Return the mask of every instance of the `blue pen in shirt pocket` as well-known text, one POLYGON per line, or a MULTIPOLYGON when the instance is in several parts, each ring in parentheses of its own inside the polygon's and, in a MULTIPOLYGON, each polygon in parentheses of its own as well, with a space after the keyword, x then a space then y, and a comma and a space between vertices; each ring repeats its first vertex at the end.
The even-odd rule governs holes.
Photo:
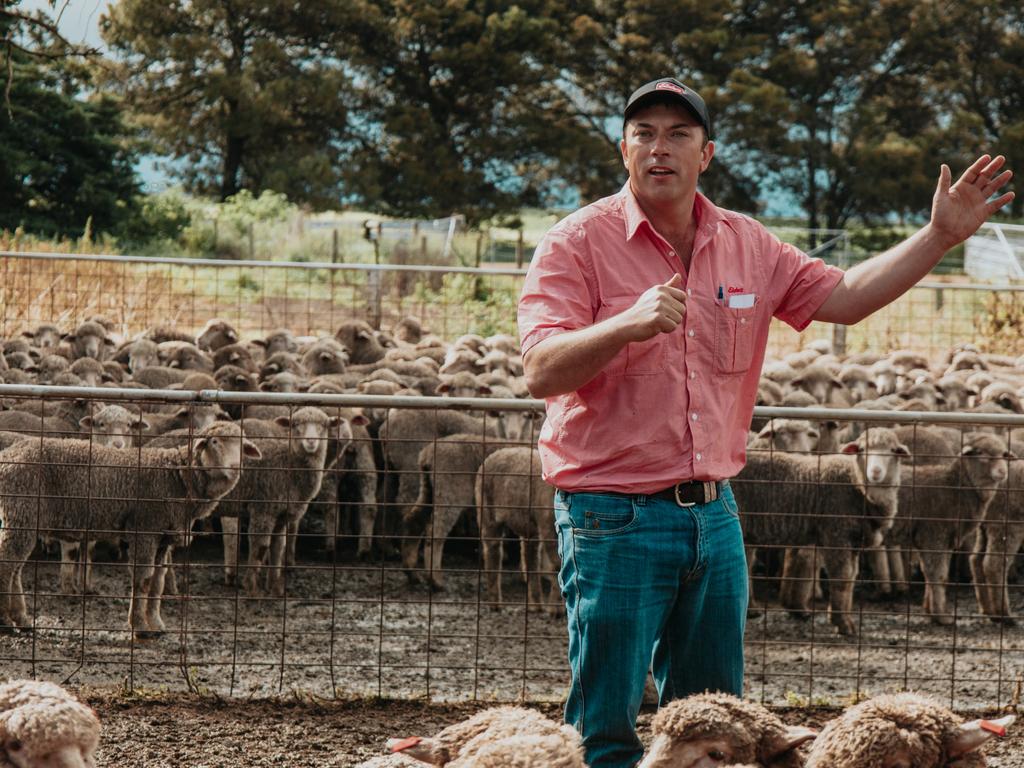
POLYGON ((718 288, 717 299, 719 302, 723 301, 724 297, 723 286, 721 285, 720 284, 718 288))

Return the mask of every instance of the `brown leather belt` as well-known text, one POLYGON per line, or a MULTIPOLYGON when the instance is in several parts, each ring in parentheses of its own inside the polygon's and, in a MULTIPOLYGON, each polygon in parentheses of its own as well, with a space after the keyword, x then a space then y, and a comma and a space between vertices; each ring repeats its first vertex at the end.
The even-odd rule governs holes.
POLYGON ((647 495, 654 498, 673 501, 681 507, 687 507, 699 504, 706 504, 718 499, 721 492, 721 481, 692 481, 677 484, 647 495))

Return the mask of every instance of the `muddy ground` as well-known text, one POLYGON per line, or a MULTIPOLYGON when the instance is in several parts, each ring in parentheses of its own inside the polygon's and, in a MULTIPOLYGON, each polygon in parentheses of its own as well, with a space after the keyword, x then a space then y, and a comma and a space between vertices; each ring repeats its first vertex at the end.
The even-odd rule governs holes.
MULTIPOLYGON (((223 583, 219 543, 204 537, 186 554, 178 553, 177 579, 189 598, 166 599, 163 613, 169 632, 158 640, 136 641, 127 630, 128 565, 97 564, 94 596, 77 597, 58 594, 58 563, 44 555, 26 565, 24 580, 36 632, 0 636, 0 661, 5 677, 36 676, 103 693, 94 700, 106 723, 105 765, 352 765, 375 753, 388 735, 429 732, 491 702, 524 700, 545 705, 555 714, 566 683, 565 618, 525 609, 525 591, 512 563, 504 579, 507 605, 489 605, 473 555, 453 547, 447 590, 433 594, 423 585, 411 586, 395 562, 359 564, 346 555, 334 564, 310 547, 300 550, 300 566, 288 574, 288 599, 254 599, 223 583), (131 761, 118 762, 114 750, 130 750, 131 761)), ((1020 702, 1024 662, 1024 628, 995 625, 977 616, 972 590, 965 586, 950 590, 957 617, 954 627, 933 626, 919 611, 920 588, 912 592, 913 605, 858 600, 858 636, 840 638, 830 628, 823 606, 810 621, 799 621, 776 609, 748 623, 747 695, 774 707, 841 707, 857 696, 907 688, 929 692, 963 712, 994 711, 1020 702)), ((1023 766, 1024 735, 1000 745, 1001 766, 1023 766)), ((1024 595, 1014 594, 1016 612, 1024 612, 1024 595)))
MULTIPOLYGON (((228 702, 193 696, 133 696, 93 690, 82 693, 103 720, 103 734, 97 766, 151 768, 166 766, 189 766, 193 768, 262 768, 274 766, 331 768, 353 766, 382 753, 385 739, 392 736, 429 735, 487 705, 481 703, 439 704, 411 701, 372 700, 317 702, 287 698, 276 700, 235 700, 228 702)), ((1024 728, 990 744, 988 752, 992 768, 1024 768, 1024 728)), ((818 726, 835 714, 817 709, 787 708, 778 711, 786 722, 818 726)), ((652 711, 641 713, 639 729, 646 741, 652 711)), ((557 704, 537 707, 553 718, 561 716, 557 704)))

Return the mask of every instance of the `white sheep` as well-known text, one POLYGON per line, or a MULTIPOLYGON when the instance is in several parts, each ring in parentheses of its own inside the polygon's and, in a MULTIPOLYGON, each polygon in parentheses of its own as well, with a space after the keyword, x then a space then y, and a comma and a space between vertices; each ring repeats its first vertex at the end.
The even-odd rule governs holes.
POLYGON ((815 737, 815 731, 799 726, 788 726, 763 706, 723 693, 704 693, 671 702, 659 710, 652 723, 653 740, 649 750, 637 768, 715 768, 746 763, 768 768, 800 768, 804 762, 799 746, 815 737))
POLYGON ((554 722, 532 709, 507 706, 484 710, 461 722, 445 728, 433 738, 390 739, 387 746, 391 750, 429 765, 450 768, 585 768, 580 736, 572 727, 554 722))
POLYGON ((90 768, 95 765, 95 757, 100 735, 100 721, 92 709, 78 701, 60 686, 50 683, 31 680, 18 680, 0 684, 0 766, 7 768, 90 768))
POLYGON ((881 695, 850 708, 825 726, 810 749, 806 768, 980 768, 988 763, 977 750, 993 736, 1002 734, 1016 720, 1012 714, 994 721, 977 720, 966 722, 939 703, 914 693, 881 695))

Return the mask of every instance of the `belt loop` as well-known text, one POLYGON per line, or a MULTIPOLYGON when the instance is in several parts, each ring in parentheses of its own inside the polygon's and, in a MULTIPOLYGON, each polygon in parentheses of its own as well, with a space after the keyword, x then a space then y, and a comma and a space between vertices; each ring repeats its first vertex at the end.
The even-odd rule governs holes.
POLYGON ((704 481, 704 493, 706 504, 718 500, 718 485, 716 481, 704 481))

